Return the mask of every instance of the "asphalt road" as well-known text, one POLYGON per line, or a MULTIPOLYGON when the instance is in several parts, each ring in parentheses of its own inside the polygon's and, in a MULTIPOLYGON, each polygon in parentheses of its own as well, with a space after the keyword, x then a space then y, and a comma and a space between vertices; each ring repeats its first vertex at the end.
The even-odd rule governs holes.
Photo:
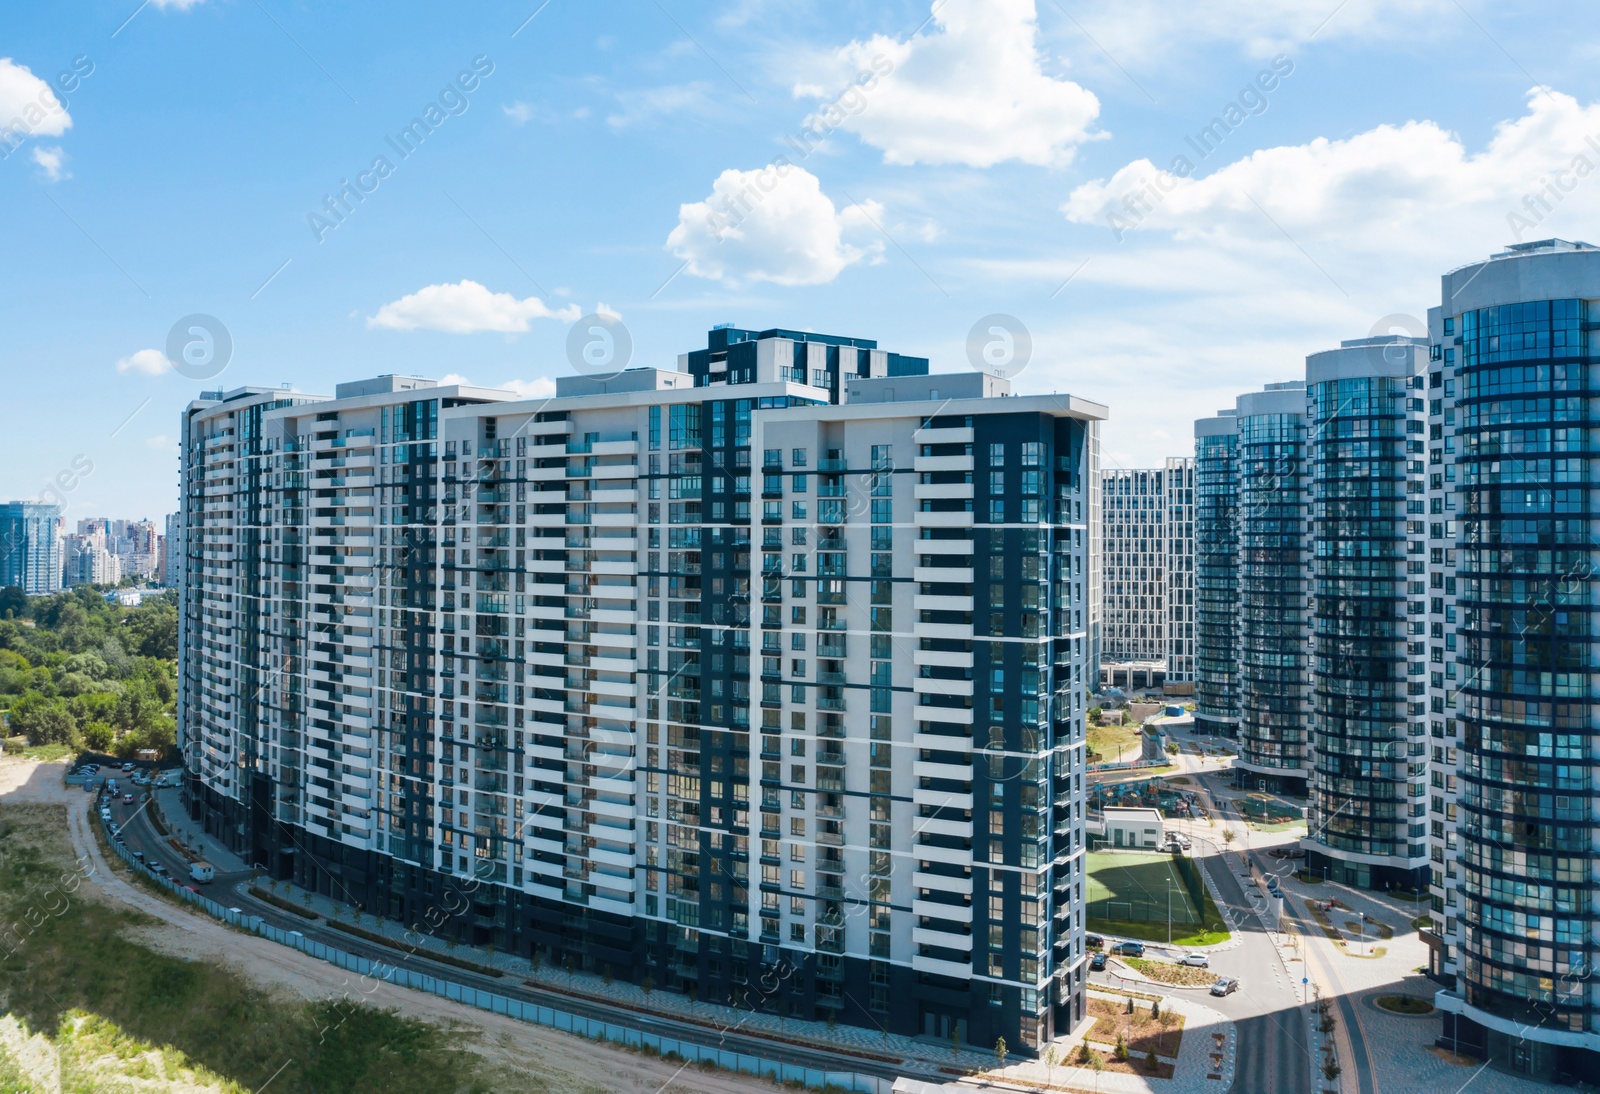
MULTIPOLYGON (((479 975, 458 967, 428 960, 422 950, 413 955, 308 921, 234 890, 234 884, 250 877, 242 871, 219 875, 211 885, 195 885, 205 896, 229 906, 235 906, 281 929, 297 931, 310 938, 352 954, 391 965, 399 965, 468 986, 602 1021, 640 1028, 651 1033, 810 1068, 870 1074, 892 1079, 905 1076, 929 1082, 941 1081, 936 1068, 901 1065, 810 1049, 740 1032, 737 1024, 720 1030, 667 1017, 611 1007, 574 996, 541 990, 514 976, 497 978, 479 975)), ((144 810, 144 797, 135 790, 135 805, 123 806, 120 796, 112 803, 112 820, 120 825, 128 848, 164 864, 181 884, 188 883, 188 861, 157 835, 144 810)))
MULTIPOLYGON (((1220 974, 1240 977, 1240 989, 1227 997, 1210 999, 1210 1003, 1237 1023, 1236 1077, 1230 1094, 1272 1094, 1312 1090, 1312 1055, 1306 1014, 1297 996, 1294 978, 1305 973, 1297 963, 1286 969, 1255 910, 1266 903, 1258 888, 1241 877, 1226 855, 1212 854, 1200 860, 1223 899, 1224 911, 1243 943, 1237 948, 1215 955, 1213 966, 1220 974)), ((1211 792, 1211 780, 1222 776, 1217 768, 1201 773, 1198 763, 1186 765, 1213 817, 1222 821, 1211 792)))

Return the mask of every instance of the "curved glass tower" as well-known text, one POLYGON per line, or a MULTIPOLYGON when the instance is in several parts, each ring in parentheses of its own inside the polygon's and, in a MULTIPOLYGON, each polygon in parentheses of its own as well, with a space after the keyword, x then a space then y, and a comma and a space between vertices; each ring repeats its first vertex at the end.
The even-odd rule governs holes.
POLYGON ((1424 544, 1419 531, 1423 513, 1425 339, 1385 338, 1351 340, 1307 359, 1314 604, 1311 677, 1315 752, 1312 772, 1307 865, 1310 871, 1353 886, 1421 890, 1427 878, 1425 775, 1427 729, 1423 645, 1425 599, 1424 544))
POLYGON ((1239 757, 1235 767, 1243 773, 1240 781, 1283 793, 1304 794, 1306 786, 1310 714, 1309 657, 1310 610, 1306 484, 1308 438, 1304 381, 1277 384, 1238 398, 1238 585, 1239 757))
POLYGON ((1197 732, 1234 735, 1238 721, 1237 661, 1238 587, 1237 524, 1238 513, 1237 420, 1232 409, 1195 423, 1194 579, 1195 583, 1195 683, 1197 732))
POLYGON ((1437 763, 1429 810, 1434 822, 1434 972, 1454 977, 1455 991, 1439 994, 1447 1038, 1507 1069, 1550 1079, 1563 1074, 1600 1081, 1600 752, 1600 497, 1600 410, 1588 372, 1596 365, 1592 332, 1600 311, 1600 248, 1549 240, 1521 245, 1443 277, 1443 307, 1431 315, 1430 409, 1430 670, 1431 731, 1437 763))

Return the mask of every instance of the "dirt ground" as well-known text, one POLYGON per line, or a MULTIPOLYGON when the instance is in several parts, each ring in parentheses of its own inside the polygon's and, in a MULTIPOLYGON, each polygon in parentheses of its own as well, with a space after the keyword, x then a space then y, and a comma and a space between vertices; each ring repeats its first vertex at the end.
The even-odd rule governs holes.
MULTIPOLYGON (((573 1094, 737 1094, 782 1088, 751 1076, 704 1071, 635 1054, 383 982, 367 998, 374 1004, 460 1032, 465 1044, 487 1060, 495 1089, 573 1094)), ((0 802, 11 804, 67 804, 72 855, 89 855, 94 868, 81 892, 96 891, 106 901, 142 912, 161 923, 130 929, 130 940, 171 956, 223 962, 266 988, 306 999, 338 997, 347 992, 360 999, 362 990, 345 971, 255 936, 239 932, 145 892, 126 880, 121 862, 113 869, 92 837, 88 812, 92 796, 62 783, 63 765, 0 758, 0 802)))

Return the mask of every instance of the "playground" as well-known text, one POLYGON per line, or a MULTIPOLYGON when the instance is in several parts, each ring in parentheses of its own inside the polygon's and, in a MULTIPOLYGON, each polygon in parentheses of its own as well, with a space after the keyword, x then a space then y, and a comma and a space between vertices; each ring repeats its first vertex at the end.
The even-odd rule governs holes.
POLYGON ((1194 792, 1170 786, 1163 777, 1115 783, 1093 783, 1088 787, 1090 811, 1097 812, 1107 806, 1157 808, 1168 818, 1188 818, 1199 814, 1199 809, 1194 792))

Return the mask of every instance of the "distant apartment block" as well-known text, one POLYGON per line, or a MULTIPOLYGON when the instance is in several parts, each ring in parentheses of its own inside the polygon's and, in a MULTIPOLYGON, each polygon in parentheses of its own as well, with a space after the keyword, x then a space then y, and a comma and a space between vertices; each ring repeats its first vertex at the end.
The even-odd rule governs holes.
POLYGON ((165 523, 165 532, 161 541, 159 571, 160 583, 167 588, 179 588, 182 584, 183 547, 182 542, 182 513, 168 514, 165 523))
POLYGON ((68 588, 82 584, 117 584, 122 578, 121 559, 107 548, 105 532, 98 529, 88 533, 80 532, 63 536, 63 585, 68 588))
POLYGON ((860 1025, 1031 1051, 1084 1018, 1084 698, 1094 667, 1092 548, 1101 406, 1068 396, 1010 397, 1005 381, 977 373, 928 375, 926 360, 885 353, 868 340, 720 327, 676 369, 561 379, 551 400, 391 376, 339 386, 333 399, 267 387, 208 393, 183 415, 181 728, 193 815, 267 872, 411 923, 442 915, 444 935, 725 1002, 860 1025))
POLYGON ((1193 679, 1193 574, 1193 459, 1169 459, 1162 469, 1104 469, 1101 480, 1101 679, 1114 686, 1161 687, 1187 694, 1193 679))
POLYGON ((1312 610, 1306 386, 1293 380, 1240 396, 1233 413, 1197 422, 1197 480, 1207 556, 1196 569, 1206 580, 1202 618, 1197 624, 1198 718, 1203 726, 1232 731, 1240 740, 1236 769, 1249 774, 1249 782, 1280 792, 1304 793, 1309 767, 1311 705, 1309 665, 1312 610), (1217 570, 1231 564, 1231 575, 1223 579, 1217 570))
POLYGON ((55 505, 25 502, 11 502, 0 506, 0 587, 19 587, 30 596, 60 592, 62 575, 61 531, 62 507, 55 505))

